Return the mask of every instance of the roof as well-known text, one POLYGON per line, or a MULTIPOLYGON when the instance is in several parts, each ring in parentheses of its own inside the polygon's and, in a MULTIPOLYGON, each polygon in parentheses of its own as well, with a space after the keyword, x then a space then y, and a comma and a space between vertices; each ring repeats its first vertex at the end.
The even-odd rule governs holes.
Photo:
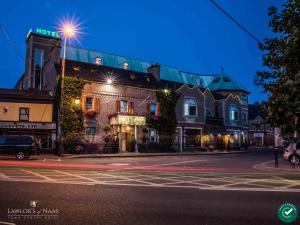
POLYGON ((47 91, 29 90, 10 89, 8 89, 0 88, 0 98, 1 100, 6 99, 6 100, 11 99, 25 99, 33 101, 38 100, 54 101, 55 99, 55 95, 54 97, 53 93, 47 91))
MULTIPOLYGON (((99 82, 103 83, 107 82, 107 79, 111 79, 113 82, 113 84, 138 87, 150 89, 154 89, 161 88, 161 85, 152 74, 148 73, 137 72, 135 71, 117 68, 106 66, 87 63, 75 61, 67 60, 66 65, 65 72, 66 76, 80 77, 85 80, 99 82)), ((61 69, 61 64, 56 64, 55 66, 58 73, 60 73, 61 69)))
MULTIPOLYGON (((128 63, 130 70, 143 73, 147 73, 147 69, 152 65, 157 63, 148 61, 136 59, 129 57, 121 56, 114 54, 108 53, 85 49, 67 46, 66 55, 66 59, 74 61, 83 62, 93 64, 95 64, 96 57, 101 58, 103 65, 114 68, 122 68, 124 63, 128 63)), ((160 78, 163 80, 172 81, 180 83, 192 85, 204 88, 208 88, 212 90, 238 90, 248 92, 248 91, 236 82, 230 78, 231 82, 229 83, 231 84, 222 82, 218 84, 212 82, 223 75, 212 75, 191 73, 187 72, 181 71, 174 67, 160 64, 160 78)))
POLYGON ((221 74, 217 76, 209 83, 208 87, 210 90, 227 91, 233 91, 231 90, 238 91, 243 91, 249 93, 244 87, 235 81, 234 81, 226 74, 222 72, 221 74))

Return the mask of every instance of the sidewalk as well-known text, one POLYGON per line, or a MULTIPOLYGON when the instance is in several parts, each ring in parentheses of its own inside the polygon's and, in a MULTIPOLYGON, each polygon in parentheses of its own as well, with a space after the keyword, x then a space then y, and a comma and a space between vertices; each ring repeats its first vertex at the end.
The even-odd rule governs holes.
POLYGON ((249 153, 265 151, 270 151, 273 149, 261 148, 249 148, 248 150, 230 151, 220 151, 200 152, 201 151, 195 152, 178 152, 156 153, 127 153, 103 154, 63 154, 61 157, 56 155, 48 154, 43 154, 35 156, 33 157, 37 157, 40 159, 46 158, 49 159, 54 159, 63 158, 67 159, 86 158, 100 158, 121 157, 146 157, 167 156, 181 156, 202 155, 207 155, 228 154, 238 154, 249 153))
POLYGON ((277 169, 275 166, 275 162, 276 161, 272 160, 262 163, 254 165, 253 168, 264 171, 270 172, 287 173, 296 173, 300 174, 300 166, 298 165, 295 166, 295 168, 292 168, 292 165, 287 161, 283 159, 279 159, 278 165, 277 169))

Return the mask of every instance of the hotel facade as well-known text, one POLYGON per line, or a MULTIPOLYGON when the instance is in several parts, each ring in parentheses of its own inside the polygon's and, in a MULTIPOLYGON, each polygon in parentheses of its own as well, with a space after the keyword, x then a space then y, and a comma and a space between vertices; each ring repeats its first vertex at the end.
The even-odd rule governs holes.
MULTIPOLYGON (((223 72, 213 75, 190 73, 181 71, 174 67, 151 62, 113 54, 67 46, 66 53, 66 64, 65 77, 77 77, 87 81, 80 97, 80 102, 84 116, 84 139, 86 143, 102 146, 108 126, 113 136, 117 138, 119 151, 138 151, 140 143, 159 143, 159 135, 156 130, 149 128, 146 123, 145 114, 159 116, 160 106, 156 99, 155 91, 159 89, 173 90, 180 94, 175 110, 178 124, 176 132, 176 151, 185 151, 191 149, 217 149, 238 148, 248 143, 248 91, 223 72)), ((61 66, 62 50, 60 38, 56 35, 50 35, 46 32, 31 31, 27 37, 27 47, 25 72, 16 85, 16 89, 26 90, 31 89, 56 93, 56 80, 61 74, 61 66)))

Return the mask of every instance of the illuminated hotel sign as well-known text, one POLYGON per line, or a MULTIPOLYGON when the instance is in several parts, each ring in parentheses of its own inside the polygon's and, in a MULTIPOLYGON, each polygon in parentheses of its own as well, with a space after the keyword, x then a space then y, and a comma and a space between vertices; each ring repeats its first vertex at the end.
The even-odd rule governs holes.
POLYGON ((36 28, 35 33, 51 37, 56 38, 60 38, 60 37, 59 33, 52 31, 40 28, 36 28))
POLYGON ((146 124, 146 122, 145 117, 139 116, 131 116, 119 115, 115 117, 112 117, 110 120, 110 124, 113 125, 135 125, 142 126, 146 124))

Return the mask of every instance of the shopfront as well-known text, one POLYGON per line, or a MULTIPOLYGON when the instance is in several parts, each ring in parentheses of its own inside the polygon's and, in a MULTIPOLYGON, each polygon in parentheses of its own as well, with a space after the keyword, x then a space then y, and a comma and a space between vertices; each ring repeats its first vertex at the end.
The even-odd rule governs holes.
POLYGON ((124 152, 138 152, 138 139, 142 132, 142 128, 146 125, 146 120, 144 116, 124 115, 116 115, 110 118, 110 124, 112 127, 113 132, 115 136, 117 136, 119 144, 119 151, 124 152))
POLYGON ((41 143, 41 149, 52 149, 55 147, 56 129, 56 124, 54 123, 33 123, 27 122, 29 123, 23 122, 2 122, 1 120, 0 125, 0 135, 28 135, 32 136, 37 139, 40 139, 41 143))

